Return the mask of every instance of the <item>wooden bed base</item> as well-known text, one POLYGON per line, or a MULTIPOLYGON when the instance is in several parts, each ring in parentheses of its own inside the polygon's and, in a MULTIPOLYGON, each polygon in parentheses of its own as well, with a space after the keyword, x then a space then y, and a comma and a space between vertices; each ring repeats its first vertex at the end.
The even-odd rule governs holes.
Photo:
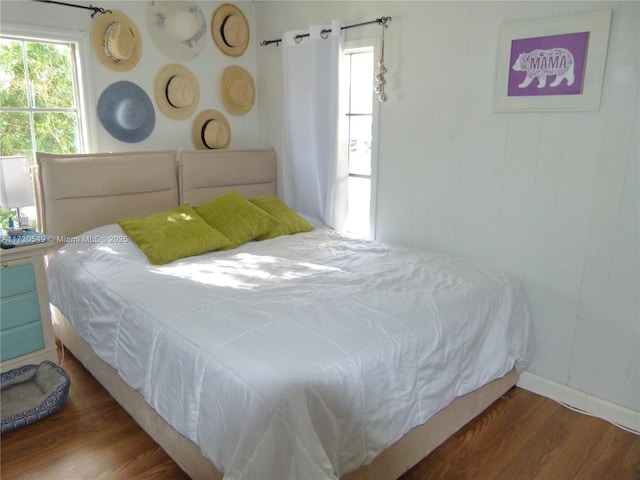
MULTIPOLYGON (((144 400, 141 394, 127 385, 118 375, 116 371, 97 356, 86 341, 79 336, 69 321, 56 307, 52 305, 52 314, 55 334, 65 346, 104 387, 112 396, 132 417, 167 453, 193 480, 221 480, 223 475, 212 462, 203 456, 197 445, 177 432, 154 411, 144 400)), ((475 391, 456 399, 447 407, 436 414, 426 423, 413 429, 398 441, 380 454, 371 464, 362 467, 346 475, 344 480, 371 480, 396 479, 420 461, 463 426, 470 421, 516 384, 519 374, 513 369, 507 375, 488 384, 475 391)))

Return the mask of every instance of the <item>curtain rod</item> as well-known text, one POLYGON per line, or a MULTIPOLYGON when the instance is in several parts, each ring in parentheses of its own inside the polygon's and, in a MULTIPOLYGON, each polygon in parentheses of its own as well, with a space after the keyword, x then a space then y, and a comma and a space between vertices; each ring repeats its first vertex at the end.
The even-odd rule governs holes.
POLYGON ((47 3, 84 9, 91 10, 94 12, 90 15, 93 19, 97 13, 103 14, 108 13, 112 13, 111 9, 110 11, 103 8, 97 7, 93 7, 92 5, 86 6, 67 3, 58 1, 50 0, 32 0, 43 3, 47 3))
MULTIPOLYGON (((383 17, 370 21, 352 25, 344 26, 340 29, 343 30, 372 24, 377 24, 381 25, 386 28, 388 28, 387 22, 391 21, 391 17, 383 17)), ((275 43, 279 46, 283 39, 276 39, 274 40, 264 40, 260 42, 260 46, 266 46, 275 43)), ((300 34, 295 36, 293 39, 297 41, 305 37, 309 37, 311 35, 308 33, 306 34, 300 34)), ((322 34, 330 33, 332 30, 322 30, 321 33, 322 34)))

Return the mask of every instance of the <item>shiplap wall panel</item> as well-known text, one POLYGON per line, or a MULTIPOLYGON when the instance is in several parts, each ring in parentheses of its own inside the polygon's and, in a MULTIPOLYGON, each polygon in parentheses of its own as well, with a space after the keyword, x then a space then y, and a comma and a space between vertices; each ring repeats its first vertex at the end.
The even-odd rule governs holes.
MULTIPOLYGON (((414 152, 411 170, 416 172, 416 177, 424 178, 428 173, 428 163, 426 159, 428 155, 428 150, 422 147, 432 142, 433 121, 428 109, 428 101, 431 96, 428 92, 431 88, 430 81, 433 73, 428 70, 437 53, 430 49, 431 33, 425 30, 425 39, 417 48, 412 64, 407 62, 408 57, 402 56, 403 69, 412 68, 416 73, 411 80, 416 89, 411 92, 421 91, 423 94, 413 96, 412 103, 412 109, 419 120, 412 124, 414 135, 411 141, 414 152)), ((425 216, 428 206, 424 201, 424 186, 413 182, 405 186, 413 199, 407 210, 407 214, 414 217, 421 218, 425 216)), ((414 238, 422 222, 410 222, 411 230, 407 238, 414 238)), ((390 99, 399 94, 404 99, 406 91, 391 93, 387 86, 385 90, 390 99)), ((418 14, 414 17, 418 19, 424 18, 423 10, 425 6, 421 5, 417 9, 418 14)), ((385 62, 388 70, 393 70, 389 64, 385 62)), ((385 108, 385 103, 380 104, 380 108, 385 108)), ((385 37, 391 32, 387 29, 385 37)), ((384 76, 389 79, 389 72, 384 76)), ((377 62, 377 58, 373 61, 377 62)))
POLYGON ((494 55, 487 54, 496 50, 496 33, 501 20, 479 4, 472 4, 469 11, 470 23, 466 52, 460 52, 459 56, 452 55, 452 61, 463 61, 466 68, 464 76, 466 81, 464 95, 459 99, 464 102, 458 106, 464 113, 463 130, 463 145, 460 174, 460 193, 456 218, 456 248, 463 256, 487 263, 492 263, 494 248, 497 241, 497 224, 499 212, 500 192, 496 185, 502 178, 501 170, 506 136, 506 118, 498 118, 493 122, 486 122, 487 113, 492 111, 496 60, 494 55))
MULTIPOLYGON (((547 282, 554 286, 553 291, 557 293, 559 302, 554 314, 561 320, 563 344, 557 346, 553 357, 561 360, 556 367, 556 376, 565 384, 568 380, 568 367, 572 353, 571 345, 576 323, 576 312, 582 281, 591 211, 591 207, 597 161, 596 153, 602 138, 602 126, 595 120, 599 117, 587 114, 577 114, 581 121, 572 122, 568 119, 560 130, 564 134, 562 139, 563 145, 561 157, 556 159, 559 163, 557 198, 551 237, 550 249, 545 259, 539 258, 538 261, 549 261, 549 275, 547 282)), ((550 319, 549 332, 558 332, 558 319, 550 319)))
POLYGON ((561 287, 550 270, 555 266, 549 263, 553 252, 553 226, 556 222, 556 209, 559 185, 558 185, 560 166, 558 159, 563 136, 561 132, 563 121, 560 117, 550 117, 544 116, 538 137, 539 145, 533 200, 530 212, 522 212, 530 217, 530 230, 527 249, 527 260, 522 277, 526 279, 526 287, 532 303, 533 314, 536 319, 535 332, 538 341, 536 357, 543 369, 553 368, 562 365, 563 358, 562 349, 569 350, 566 346, 566 339, 572 327, 557 317, 563 303, 563 296, 560 291, 561 287))
POLYGON ((640 343, 638 330, 640 322, 639 299, 640 286, 638 281, 640 262, 638 247, 640 243, 639 234, 639 174, 638 119, 636 114, 632 147, 629 155, 621 204, 619 211, 611 270, 606 292, 606 301, 605 306, 606 316, 603 320, 598 348, 598 362, 595 374, 597 388, 603 388, 617 397, 631 398, 635 409, 640 411, 640 390, 638 383, 640 364, 640 343))
POLYGON ((509 114, 510 118, 508 123, 504 157, 503 175, 501 187, 502 196, 498 240, 496 244, 496 266, 509 271, 524 271, 526 264, 531 225, 531 217, 524 212, 531 212, 535 190, 535 186, 539 147, 539 137, 542 119, 542 114, 523 115, 515 114, 509 114))
POLYGON ((425 15, 423 51, 425 60, 422 74, 424 95, 419 95, 423 115, 427 120, 427 133, 419 139, 421 146, 420 160, 422 165, 412 182, 416 185, 416 203, 421 206, 414 220, 416 229, 412 244, 418 245, 431 244, 442 250, 455 242, 455 219, 459 190, 460 164, 462 156, 462 135, 463 115, 460 110, 450 108, 464 92, 466 70, 464 61, 451 61, 448 66, 449 75, 440 75, 438 68, 433 67, 442 59, 441 50, 444 43, 456 51, 465 51, 468 42, 469 10, 463 5, 455 5, 450 8, 443 8, 438 4, 433 14, 425 15))
MULTIPOLYGON (((631 160, 637 158, 638 132, 638 112, 627 108, 628 104, 639 103, 637 93, 631 98, 625 88, 611 88, 605 90, 605 100, 601 110, 609 116, 617 114, 618 122, 607 122, 603 127, 604 135, 598 154, 597 182, 592 202, 592 220, 589 233, 589 242, 579 306, 569 380, 591 390, 597 382, 593 373, 597 372, 599 344, 602 340, 601 331, 606 328, 605 322, 608 317, 607 290, 612 279, 611 272, 614 253, 617 249, 615 244, 620 220, 618 213, 622 204, 623 189, 628 179, 627 169, 631 160)), ((633 12, 621 14, 613 18, 614 28, 610 42, 609 61, 612 66, 608 80, 613 86, 623 84, 629 80, 629 69, 620 65, 628 65, 632 55, 637 55, 638 32, 633 30, 633 25, 624 26, 634 21, 633 12)), ((628 358, 636 360, 636 377, 638 360, 637 353, 628 358)), ((622 337, 633 339, 633 335, 626 335, 622 337)), ((629 319, 634 319, 634 315, 629 315, 629 319)), ((633 324, 628 327, 633 332, 633 324)), ((624 11, 628 6, 622 5, 624 11)))
MULTIPOLYGON (((379 130, 396 132, 386 142, 378 143, 378 157, 388 159, 378 164, 378 177, 388 179, 391 188, 406 192, 412 188, 412 184, 406 182, 405 171, 412 171, 418 160, 418 154, 423 146, 420 140, 422 128, 421 113, 418 109, 416 92, 421 92, 423 79, 418 75, 416 65, 422 53, 422 42, 414 42, 396 30, 389 28, 386 33, 385 63, 390 72, 386 74, 388 95, 400 107, 391 109, 387 107, 390 103, 386 102, 380 107, 389 113, 379 118, 379 130), (397 129, 397 125, 403 125, 403 129, 397 129)), ((413 195, 409 195, 398 195, 391 199, 387 199, 377 207, 388 219, 388 225, 392 235, 389 241, 401 242, 402 238, 412 238, 413 225, 396 212, 403 212, 407 214, 413 210, 413 195)), ((421 30, 421 15, 415 15, 414 9, 421 9, 422 5, 412 6, 402 1, 396 10, 411 30, 421 30)), ((371 13, 365 20, 371 20, 371 13)))
MULTIPOLYGON (((617 224, 609 282, 607 286, 605 309, 607 313, 603 318, 603 335, 599 350, 602 361, 598 364, 595 385, 610 389, 616 396, 632 398, 636 409, 640 411, 640 388, 637 380, 640 375, 640 309, 639 305, 640 289, 639 279, 640 261, 638 248, 640 227, 638 210, 640 204, 638 162, 640 155, 640 100, 640 85, 638 69, 638 53, 640 49, 640 30, 639 25, 640 7, 638 3, 623 2, 615 44, 617 55, 612 57, 614 61, 610 81, 616 95, 628 85, 636 85, 632 94, 628 94, 626 100, 637 108, 631 114, 620 119, 620 123, 629 126, 629 142, 625 141, 627 131, 623 128, 617 131, 610 131, 612 136, 619 144, 628 145, 627 162, 620 206, 617 217, 617 224), (608 353, 613 346, 619 353, 611 359, 608 353), (635 63, 635 72, 629 67, 635 63), (611 329, 606 327, 610 324, 614 325, 611 329)), ((621 106, 616 112, 625 111, 621 106)))

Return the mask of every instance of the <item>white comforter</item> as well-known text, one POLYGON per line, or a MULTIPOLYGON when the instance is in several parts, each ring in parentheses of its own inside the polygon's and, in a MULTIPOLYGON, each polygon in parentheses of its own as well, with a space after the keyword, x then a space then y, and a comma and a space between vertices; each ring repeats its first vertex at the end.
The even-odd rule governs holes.
POLYGON ((51 260, 47 270, 51 300, 70 320, 80 335, 179 432, 200 445, 203 452, 230 479, 334 479, 368 462, 413 427, 424 422, 457 397, 507 373, 514 365, 523 371, 531 357, 530 313, 523 287, 508 275, 440 255, 347 238, 325 227, 302 234, 247 244, 235 250, 205 254, 158 267, 151 266, 133 242, 118 242, 123 234, 116 224, 91 231, 80 238, 96 243, 68 243, 51 260))

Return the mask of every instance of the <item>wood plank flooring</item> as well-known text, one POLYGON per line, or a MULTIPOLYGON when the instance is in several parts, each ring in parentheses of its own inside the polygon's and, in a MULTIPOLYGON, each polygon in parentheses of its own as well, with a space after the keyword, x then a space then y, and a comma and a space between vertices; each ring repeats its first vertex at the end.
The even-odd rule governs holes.
MULTIPOLYGON (((401 480, 492 480, 640 480, 640 437, 616 427, 602 420, 571 411, 553 401, 516 387, 509 392, 415 467, 404 475, 401 480)), ((57 413, 37 423, 3 435, 1 441, 1 480, 53 480, 136 479, 185 480, 189 479, 152 439, 146 435, 68 351, 63 365, 71 378, 71 390, 65 406, 57 413)))

